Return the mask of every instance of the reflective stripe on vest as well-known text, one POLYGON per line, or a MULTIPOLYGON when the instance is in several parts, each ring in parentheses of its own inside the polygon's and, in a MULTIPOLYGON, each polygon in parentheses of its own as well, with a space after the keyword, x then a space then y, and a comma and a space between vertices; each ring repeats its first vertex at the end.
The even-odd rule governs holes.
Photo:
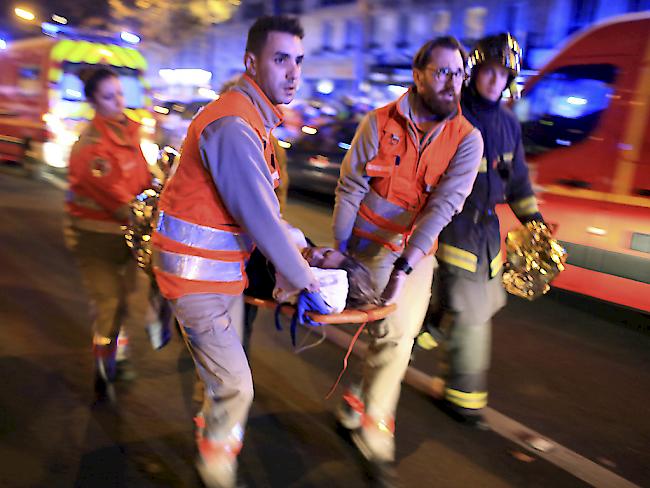
POLYGON ((189 247, 199 248, 211 251, 229 251, 249 253, 253 250, 253 245, 252 241, 248 235, 241 233, 237 233, 191 223, 160 211, 156 231, 163 236, 189 247))
POLYGON ((154 249, 153 256, 153 265, 166 273, 188 280, 220 282, 237 282, 243 279, 240 261, 230 262, 190 255, 176 253, 154 249))
POLYGON ((514 202, 510 203, 510 206, 516 215, 517 217, 524 218, 539 212, 537 201, 535 196, 531 196, 520 199, 514 202))
POLYGON ((477 271, 477 266, 478 260, 477 256, 470 252, 444 243, 440 243, 436 255, 438 259, 473 273, 477 271))
POLYGON ((405 209, 383 198, 371 188, 362 201, 353 229, 353 234, 378 242, 395 251, 403 250, 407 235, 411 229, 416 213, 405 209))

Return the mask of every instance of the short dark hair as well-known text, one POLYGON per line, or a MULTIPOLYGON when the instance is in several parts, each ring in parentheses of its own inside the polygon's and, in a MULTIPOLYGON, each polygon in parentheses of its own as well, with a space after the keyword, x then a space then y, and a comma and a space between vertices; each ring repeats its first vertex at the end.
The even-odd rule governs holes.
POLYGON ((86 68, 81 70, 78 76, 84 84, 84 93, 87 100, 92 101, 99 85, 103 80, 114 77, 115 78, 119 78, 117 72, 105 67, 100 67, 98 68, 86 68))
POLYGON ((415 69, 424 70, 429 63, 432 51, 437 48, 440 47, 452 50, 458 50, 460 53, 465 67, 467 60, 467 54, 464 48, 456 38, 452 36, 442 36, 428 41, 421 47, 413 58, 412 67, 415 69))
POLYGON ((255 54, 259 54, 267 40, 269 32, 282 32, 292 34, 302 39, 304 36, 304 30, 297 17, 285 15, 278 15, 276 16, 267 16, 259 17, 251 27, 249 31, 246 46, 246 51, 251 52, 255 54))

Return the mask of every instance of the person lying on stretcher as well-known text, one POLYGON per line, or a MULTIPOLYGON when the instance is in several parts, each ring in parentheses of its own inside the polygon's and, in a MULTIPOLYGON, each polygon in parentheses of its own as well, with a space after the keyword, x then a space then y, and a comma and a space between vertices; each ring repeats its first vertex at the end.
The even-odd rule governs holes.
MULTIPOLYGON (((378 306, 380 301, 369 271, 365 266, 352 257, 333 248, 316 246, 307 239, 301 231, 295 228, 290 228, 293 239, 305 259, 311 267, 320 284, 320 295, 330 308, 329 313, 339 313, 346 309, 361 309, 378 306)), ((256 249, 252 254, 246 269, 249 280, 249 287, 244 291, 246 295, 261 299, 274 300, 279 303, 295 304, 300 290, 294 289, 282 275, 280 270, 275 270, 272 264, 256 249)))

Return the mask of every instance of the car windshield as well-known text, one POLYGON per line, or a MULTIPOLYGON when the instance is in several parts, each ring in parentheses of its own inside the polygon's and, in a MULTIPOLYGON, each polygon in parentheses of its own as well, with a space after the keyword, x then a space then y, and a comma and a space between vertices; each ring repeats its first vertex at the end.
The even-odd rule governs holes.
POLYGON ((522 124, 522 132, 527 152, 531 154, 539 153, 560 146, 569 146, 588 137, 596 129, 602 113, 612 100, 614 80, 616 76, 616 67, 608 64, 566 66, 542 76, 513 108, 522 124))

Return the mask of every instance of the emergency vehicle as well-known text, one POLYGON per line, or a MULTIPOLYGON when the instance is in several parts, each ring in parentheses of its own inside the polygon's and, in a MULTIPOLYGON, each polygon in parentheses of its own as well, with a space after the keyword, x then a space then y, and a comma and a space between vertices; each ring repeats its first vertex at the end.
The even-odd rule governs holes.
MULTIPOLYGON (((555 286, 650 313, 650 13, 617 17, 584 30, 571 39, 544 68, 527 82, 523 95, 514 108, 521 122, 527 156, 538 192, 539 206, 546 221, 558 225, 556 236, 568 251, 568 267, 554 282, 555 286)), ((503 233, 517 225, 509 209, 499 209, 503 233)))
MULTIPOLYGON (((84 67, 105 65, 117 72, 125 94, 128 116, 144 126, 146 138, 154 139, 155 121, 149 109, 151 102, 144 79, 147 63, 142 54, 132 47, 119 44, 107 37, 91 36, 72 38, 43 37, 16 41, 0 52, 0 147, 0 160, 22 163, 35 160, 56 168, 67 168, 69 152, 86 122, 94 117, 93 109, 84 99, 83 84, 77 75, 84 67)), ((143 151, 151 165, 155 162, 158 149, 155 144, 144 139, 143 151)))

